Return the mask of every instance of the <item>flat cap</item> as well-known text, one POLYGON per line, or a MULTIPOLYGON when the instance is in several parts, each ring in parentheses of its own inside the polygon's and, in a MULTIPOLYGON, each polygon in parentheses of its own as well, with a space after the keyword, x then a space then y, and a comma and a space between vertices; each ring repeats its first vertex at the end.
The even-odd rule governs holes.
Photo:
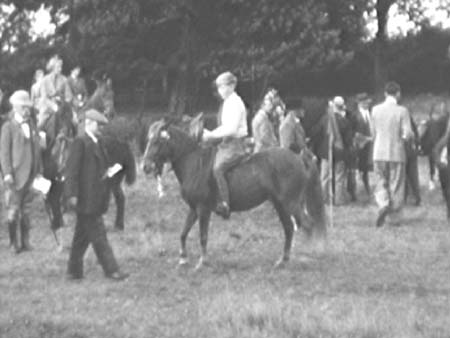
POLYGON ((27 91, 23 90, 17 90, 10 96, 9 100, 11 104, 12 105, 31 106, 33 105, 29 95, 27 91))
POLYGON ((85 118, 88 119, 95 121, 102 124, 106 124, 108 123, 108 119, 102 114, 96 110, 94 109, 90 109, 85 112, 85 118))
POLYGON ((222 85, 236 85, 237 83, 237 79, 235 75, 228 71, 223 73, 222 73, 216 78, 216 82, 215 80, 217 86, 222 85))

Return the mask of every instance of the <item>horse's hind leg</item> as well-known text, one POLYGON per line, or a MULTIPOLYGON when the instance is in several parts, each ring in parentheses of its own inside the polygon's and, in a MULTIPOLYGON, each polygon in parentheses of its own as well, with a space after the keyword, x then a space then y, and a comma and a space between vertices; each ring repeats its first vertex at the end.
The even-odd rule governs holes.
MULTIPOLYGON (((283 254, 281 258, 276 262, 275 267, 280 267, 284 265, 288 261, 289 261, 292 244, 294 229, 293 223, 291 219, 291 216, 280 202, 274 201, 273 204, 282 224, 285 235, 285 242, 283 254)), ((298 223, 300 219, 299 219, 295 218, 298 223)))
POLYGON ((122 188, 120 182, 114 182, 112 186, 112 190, 114 197, 116 206, 116 210, 115 229, 118 230, 124 230, 124 222, 125 200, 125 196, 122 188))
POLYGON ((194 225, 198 218, 196 209, 191 208, 190 209, 186 218, 184 227, 180 237, 181 247, 180 252, 180 256, 179 265, 184 265, 188 263, 187 259, 186 240, 188 235, 193 225, 194 225))

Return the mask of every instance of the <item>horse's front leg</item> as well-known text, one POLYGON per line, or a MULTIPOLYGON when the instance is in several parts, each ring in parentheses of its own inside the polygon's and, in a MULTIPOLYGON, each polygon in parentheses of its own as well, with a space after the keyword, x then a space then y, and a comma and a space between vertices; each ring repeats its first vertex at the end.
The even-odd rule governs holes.
POLYGON ((179 265, 184 265, 188 263, 186 245, 186 240, 189 233, 193 225, 194 225, 198 218, 196 209, 191 208, 190 209, 186 218, 184 227, 180 237, 181 246, 180 253, 179 265))
POLYGON ((197 264, 195 268, 197 270, 201 269, 204 265, 208 263, 207 258, 207 249, 208 233, 211 214, 211 210, 204 207, 198 209, 200 232, 201 255, 197 264))

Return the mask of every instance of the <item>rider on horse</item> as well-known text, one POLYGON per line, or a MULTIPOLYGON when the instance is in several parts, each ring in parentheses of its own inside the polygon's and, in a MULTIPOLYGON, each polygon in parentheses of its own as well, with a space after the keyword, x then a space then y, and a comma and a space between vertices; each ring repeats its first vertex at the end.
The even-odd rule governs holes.
POLYGON ((40 87, 40 102, 38 106, 39 111, 38 116, 38 128, 42 128, 52 115, 61 110, 62 107, 72 104, 73 95, 66 77, 61 74, 63 62, 58 56, 54 56, 48 61, 47 69, 51 72, 42 79, 40 87))
POLYGON ((236 76, 230 72, 226 72, 219 75, 215 81, 218 92, 223 101, 221 109, 219 112, 219 118, 220 126, 211 131, 205 129, 203 133, 203 141, 214 140, 222 140, 218 147, 213 169, 213 173, 217 183, 219 199, 217 205, 216 212, 224 218, 228 218, 230 214, 228 185, 225 176, 226 171, 234 165, 245 153, 244 139, 247 135, 247 114, 245 106, 241 98, 235 91, 237 80, 236 76))

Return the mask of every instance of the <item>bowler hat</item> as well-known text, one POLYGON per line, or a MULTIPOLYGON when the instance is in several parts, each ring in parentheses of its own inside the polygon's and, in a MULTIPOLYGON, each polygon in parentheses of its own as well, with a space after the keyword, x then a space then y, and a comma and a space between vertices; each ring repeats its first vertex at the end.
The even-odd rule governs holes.
POLYGON ((216 78, 216 82, 215 80, 217 86, 222 85, 233 85, 237 84, 237 79, 235 75, 228 71, 223 73, 222 73, 216 78))
POLYGON ((358 103, 363 102, 372 101, 372 100, 367 93, 363 92, 356 95, 356 100, 358 103))
POLYGON ((14 92, 9 99, 11 105, 16 106, 14 105, 28 106, 32 106, 32 102, 29 95, 27 91, 23 90, 18 90, 14 92))
POLYGON ((106 124, 108 123, 108 119, 102 114, 96 110, 94 109, 90 109, 85 112, 85 118, 88 119, 95 121, 101 124, 106 124))

